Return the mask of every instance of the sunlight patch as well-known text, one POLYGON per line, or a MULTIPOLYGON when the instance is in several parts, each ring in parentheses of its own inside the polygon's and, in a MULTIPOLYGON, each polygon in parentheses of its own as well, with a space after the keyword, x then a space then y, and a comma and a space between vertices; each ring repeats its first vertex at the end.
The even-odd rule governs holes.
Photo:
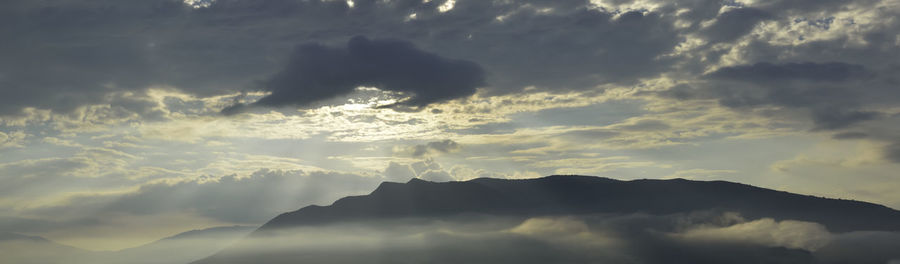
POLYGON ((191 7, 195 9, 206 8, 207 8, 216 0, 183 0, 186 5, 191 7))
POLYGON ((453 9, 455 5, 456 0, 446 0, 442 5, 438 7, 438 11, 442 13, 447 12, 453 9))

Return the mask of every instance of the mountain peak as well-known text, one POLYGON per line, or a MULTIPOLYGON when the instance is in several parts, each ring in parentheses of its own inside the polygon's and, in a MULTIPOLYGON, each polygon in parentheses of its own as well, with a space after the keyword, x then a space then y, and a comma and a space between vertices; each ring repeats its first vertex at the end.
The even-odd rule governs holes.
POLYGON ((413 184, 428 183, 432 183, 431 181, 427 181, 419 178, 411 178, 408 182, 407 180, 407 184, 413 184))

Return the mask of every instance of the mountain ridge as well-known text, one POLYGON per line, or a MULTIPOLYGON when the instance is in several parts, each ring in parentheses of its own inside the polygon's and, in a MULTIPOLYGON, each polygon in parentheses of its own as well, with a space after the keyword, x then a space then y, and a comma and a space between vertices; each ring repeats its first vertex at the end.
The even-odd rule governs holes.
POLYGON ((466 181, 432 182, 414 178, 406 183, 384 182, 368 195, 350 196, 339 199, 329 206, 312 205, 277 216, 262 226, 257 231, 295 226, 320 224, 339 221, 417 216, 441 216, 465 213, 482 213, 508 215, 552 215, 598 213, 639 213, 662 214, 702 210, 715 210, 736 211, 750 218, 772 217, 778 220, 801 220, 821 223, 833 231, 900 230, 900 212, 882 205, 860 201, 826 198, 792 193, 726 181, 699 181, 683 179, 645 179, 625 181, 602 177, 575 175, 553 175, 534 179, 511 179, 479 178, 466 181))

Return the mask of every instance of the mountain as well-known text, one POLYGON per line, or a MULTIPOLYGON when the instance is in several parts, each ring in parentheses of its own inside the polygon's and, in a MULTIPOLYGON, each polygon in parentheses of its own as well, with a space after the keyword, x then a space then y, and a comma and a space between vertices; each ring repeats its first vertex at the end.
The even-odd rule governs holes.
POLYGON ((517 180, 482 178, 461 182, 438 183, 415 179, 405 183, 384 182, 369 195, 345 197, 328 206, 308 206, 296 211, 279 215, 261 227, 261 231, 288 227, 355 220, 419 216, 435 217, 467 213, 479 213, 497 215, 554 215, 600 213, 635 213, 666 214, 704 210, 717 210, 737 212, 748 218, 770 217, 778 220, 785 219, 800 220, 821 223, 832 231, 888 230, 900 232, 900 212, 881 205, 857 201, 832 199, 795 194, 724 181, 695 181, 680 179, 623 181, 606 178, 586 176, 550 176, 542 178, 517 180))
POLYGON ((544 178, 515 180, 483 178, 460 182, 432 182, 416 179, 403 183, 384 182, 368 195, 345 197, 328 206, 309 206, 277 216, 240 242, 194 264, 258 263, 879 263, 900 260, 900 232, 900 212, 881 205, 857 201, 824 198, 790 193, 723 181, 694 181, 681 179, 624 181, 590 176, 549 176, 544 178))
POLYGON ((226 226, 187 231, 140 246, 107 253, 103 255, 101 261, 94 262, 109 263, 154 264, 184 263, 200 259, 210 255, 230 245, 256 229, 254 226, 238 226, 226 226))
POLYGON ((0 259, 2 263, 21 264, 29 264, 64 263, 59 260, 76 260, 91 258, 96 254, 93 252, 59 244, 41 237, 4 232, 0 234, 0 259))
POLYGON ((0 232, 0 242, 6 242, 17 241, 39 243, 54 243, 42 237, 34 236, 29 236, 16 233, 6 232, 0 232))
POLYGON ((9 264, 20 264, 33 263, 37 264, 68 263, 84 263, 103 264, 107 263, 158 264, 185 263, 206 257, 228 246, 257 228, 250 226, 224 226, 184 232, 140 246, 116 251, 109 251, 95 252, 59 244, 44 238, 11 233, 0 233, 0 263, 9 264))

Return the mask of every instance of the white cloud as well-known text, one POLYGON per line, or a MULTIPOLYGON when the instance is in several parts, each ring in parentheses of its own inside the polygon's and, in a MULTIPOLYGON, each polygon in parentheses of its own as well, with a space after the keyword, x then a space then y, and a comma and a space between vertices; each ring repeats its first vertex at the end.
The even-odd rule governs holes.
POLYGON ((692 229, 677 235, 682 238, 694 240, 725 241, 735 241, 746 242, 769 246, 774 246, 803 249, 811 251, 815 251, 825 246, 833 239, 831 233, 823 226, 817 223, 797 221, 776 221, 768 218, 723 227, 703 227, 692 229))

